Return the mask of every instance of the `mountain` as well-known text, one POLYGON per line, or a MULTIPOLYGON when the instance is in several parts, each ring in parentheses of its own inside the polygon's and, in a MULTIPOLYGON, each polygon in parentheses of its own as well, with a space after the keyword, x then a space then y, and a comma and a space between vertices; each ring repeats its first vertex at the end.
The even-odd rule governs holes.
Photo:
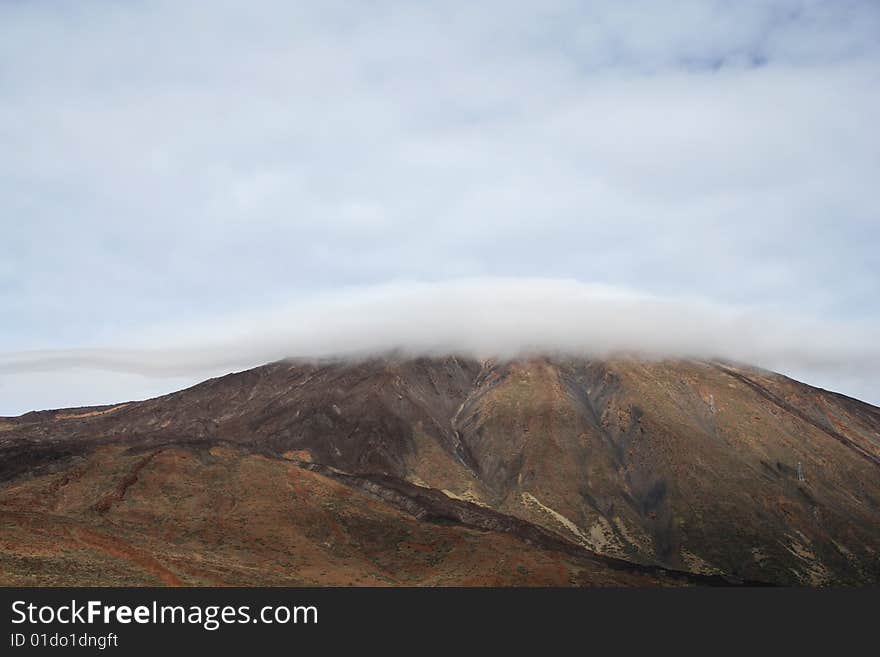
POLYGON ((357 361, 279 362, 218 378, 157 399, 110 406, 35 412, 0 422, 0 584, 507 585, 698 585, 703 584, 880 585, 880 408, 758 369, 720 362, 543 357, 488 362, 452 356, 440 358, 383 357, 357 361))

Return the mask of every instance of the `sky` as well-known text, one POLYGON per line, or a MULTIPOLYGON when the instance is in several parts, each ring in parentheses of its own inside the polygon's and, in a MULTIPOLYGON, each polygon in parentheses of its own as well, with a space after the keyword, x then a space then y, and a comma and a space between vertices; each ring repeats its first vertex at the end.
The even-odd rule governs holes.
POLYGON ((0 416, 45 408, 116 402, 166 393, 211 376, 288 356, 350 355, 391 349, 505 355, 531 348, 599 355, 620 350, 648 355, 736 358, 880 405, 880 206, 875 199, 880 167, 880 4, 874 1, 494 2, 91 2, 0 0, 0 416))

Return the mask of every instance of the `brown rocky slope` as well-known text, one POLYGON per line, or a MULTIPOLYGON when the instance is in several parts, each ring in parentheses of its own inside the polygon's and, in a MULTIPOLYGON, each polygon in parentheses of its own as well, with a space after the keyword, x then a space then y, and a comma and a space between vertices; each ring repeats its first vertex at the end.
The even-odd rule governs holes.
POLYGON ((537 357, 501 362, 466 359, 389 357, 358 361, 280 362, 222 377, 164 397, 116 406, 39 412, 0 420, 0 584, 257 584, 674 585, 748 582, 794 585, 880 584, 880 409, 761 370, 715 362, 537 357))

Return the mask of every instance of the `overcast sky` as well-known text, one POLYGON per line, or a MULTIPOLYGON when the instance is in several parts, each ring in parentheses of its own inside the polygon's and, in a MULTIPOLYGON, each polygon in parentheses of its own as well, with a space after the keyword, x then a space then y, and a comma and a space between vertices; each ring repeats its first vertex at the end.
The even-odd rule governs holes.
POLYGON ((519 347, 639 351, 741 358, 880 404, 880 203, 880 4, 873 0, 683 2, 183 2, 3 2, 0 10, 0 413, 146 397, 273 358, 391 348, 509 352, 519 347))

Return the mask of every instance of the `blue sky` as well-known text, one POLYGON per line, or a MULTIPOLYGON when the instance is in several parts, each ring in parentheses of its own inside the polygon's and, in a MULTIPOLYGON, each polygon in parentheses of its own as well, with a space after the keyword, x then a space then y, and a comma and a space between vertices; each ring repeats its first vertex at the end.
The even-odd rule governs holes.
POLYGON ((547 330, 545 342, 574 348, 624 333, 620 348, 739 357, 878 403, 880 218, 876 198, 880 169, 880 6, 875 2, 444 2, 314 2, 194 3, 178 2, 0 2, 0 413, 150 396, 259 359, 401 345, 489 349, 496 330, 500 351, 540 340, 542 328, 523 321, 541 314, 566 331, 547 330), (491 299, 479 340, 459 318, 491 299), (509 324, 528 326, 520 337, 505 330, 509 324), (118 355, 129 349, 148 349, 135 359, 118 355), (623 298, 630 309, 622 315, 611 307, 623 298), (529 294, 511 294, 520 280, 529 294), (444 304, 428 310, 422 299, 444 304))

